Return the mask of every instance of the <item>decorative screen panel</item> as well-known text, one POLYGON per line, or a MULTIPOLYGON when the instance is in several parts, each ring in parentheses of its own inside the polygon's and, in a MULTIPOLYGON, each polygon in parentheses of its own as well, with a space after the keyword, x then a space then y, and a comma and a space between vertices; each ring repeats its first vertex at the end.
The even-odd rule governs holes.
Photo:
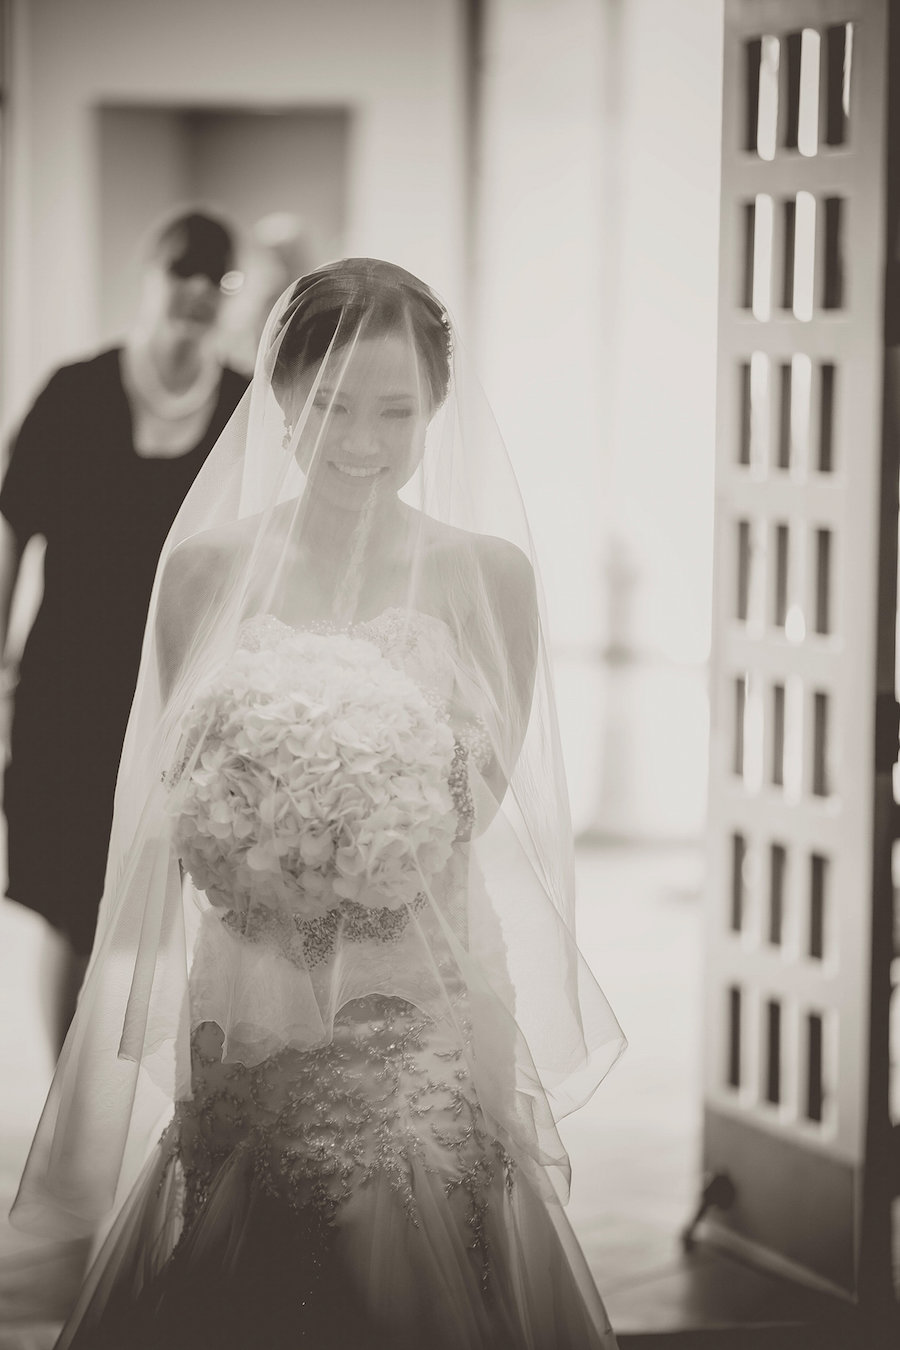
POLYGON ((726 8, 716 523, 706 987, 706 1166, 730 1172, 738 1187, 735 1206, 715 1221, 722 1236, 848 1290, 855 1290, 860 1186, 866 1136, 869 1065, 875 767, 874 759, 882 426, 887 104, 887 7, 879 0, 828 2, 728 0, 726 8))

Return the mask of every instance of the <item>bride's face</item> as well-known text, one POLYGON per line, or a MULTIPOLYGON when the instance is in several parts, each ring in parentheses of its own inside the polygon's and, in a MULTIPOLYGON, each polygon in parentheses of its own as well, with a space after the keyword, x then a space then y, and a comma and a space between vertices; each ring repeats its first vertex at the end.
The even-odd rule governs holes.
POLYGON ((296 452, 298 461, 316 487, 337 505, 363 505, 375 494, 396 493, 415 471, 423 452, 429 409, 425 375, 413 344, 395 335, 358 340, 351 351, 334 353, 325 372, 312 371, 301 377, 294 391, 297 410, 308 409, 296 452))

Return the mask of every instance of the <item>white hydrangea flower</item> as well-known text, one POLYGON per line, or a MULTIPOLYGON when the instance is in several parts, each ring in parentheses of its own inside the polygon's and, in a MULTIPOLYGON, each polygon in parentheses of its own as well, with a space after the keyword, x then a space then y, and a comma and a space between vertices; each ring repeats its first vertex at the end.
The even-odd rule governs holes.
POLYGON ((196 886, 215 904, 236 910, 260 903, 308 915, 322 913, 348 899, 376 907, 397 908, 414 899, 424 879, 438 872, 450 858, 457 822, 448 782, 455 743, 447 721, 405 673, 393 666, 373 643, 340 634, 293 633, 263 651, 239 650, 204 690, 187 715, 179 761, 185 764, 170 799, 176 847, 196 886))

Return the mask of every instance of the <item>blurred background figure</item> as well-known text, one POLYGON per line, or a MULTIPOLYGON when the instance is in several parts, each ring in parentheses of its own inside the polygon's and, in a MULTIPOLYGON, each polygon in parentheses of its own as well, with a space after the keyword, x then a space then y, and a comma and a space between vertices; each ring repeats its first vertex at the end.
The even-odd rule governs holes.
POLYGON ((155 230, 147 246, 138 314, 123 343, 55 371, 21 424, 0 496, 0 636, 7 646, 10 613, 26 544, 35 534, 46 538, 43 597, 23 651, 18 679, 12 661, 4 661, 5 690, 14 700, 3 800, 8 832, 8 893, 10 898, 44 916, 50 926, 42 981, 45 1006, 58 1051, 66 1034, 92 943, 105 866, 116 773, 136 676, 147 607, 159 550, 187 490, 246 387, 246 379, 222 363, 217 349, 225 279, 234 274, 235 243, 231 228, 219 219, 196 211, 177 215, 155 230))

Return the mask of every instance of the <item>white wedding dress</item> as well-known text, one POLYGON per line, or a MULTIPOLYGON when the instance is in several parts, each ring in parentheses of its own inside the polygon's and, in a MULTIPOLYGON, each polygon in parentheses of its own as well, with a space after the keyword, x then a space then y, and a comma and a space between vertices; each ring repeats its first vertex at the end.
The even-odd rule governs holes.
MULTIPOLYGON (((191 1083, 101 1248, 59 1345, 124 1350, 282 1350, 302 1346, 348 1350, 613 1350, 615 1342, 599 1296, 563 1210, 536 1181, 536 1165, 496 1137, 470 1070, 470 992, 462 975, 441 971, 442 988, 451 991, 442 1013, 422 1012, 429 973, 416 967, 424 952, 449 951, 442 923, 464 947, 467 941, 467 888, 475 884, 463 829, 436 884, 443 915, 423 903, 373 905, 347 899, 339 910, 304 916, 302 907, 257 909, 217 902, 203 912, 189 976, 191 1083), (317 1045, 273 1044, 262 1054, 223 1053, 223 1026, 264 1046, 267 1018, 282 1024, 286 1000, 307 1001, 310 988, 328 1013, 317 1045), (367 986, 347 1002, 330 996, 346 945, 352 944, 367 986)), ((411 678, 435 703, 447 695, 449 628, 427 614, 395 623, 390 610, 350 634, 411 678)), ((273 616, 261 616, 242 629, 242 650, 275 654, 296 633, 273 616)), ((457 727, 457 768, 480 754, 477 719, 457 727)), ((457 771, 450 787, 459 819, 472 815, 465 774, 457 771)))

